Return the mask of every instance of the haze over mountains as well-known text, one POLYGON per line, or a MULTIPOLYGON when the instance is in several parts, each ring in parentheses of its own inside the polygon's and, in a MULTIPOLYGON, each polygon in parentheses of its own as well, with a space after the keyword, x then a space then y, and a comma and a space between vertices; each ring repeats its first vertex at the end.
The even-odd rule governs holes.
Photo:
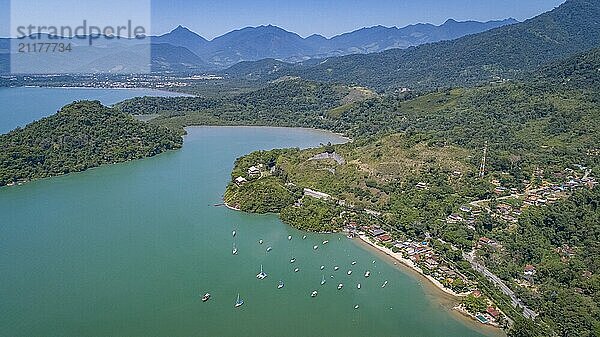
MULTIPOLYGON (((306 38, 272 25, 244 28, 227 33, 210 41, 184 27, 179 26, 167 34, 150 37, 151 45, 151 69, 156 72, 202 72, 223 69, 243 61, 255 61, 265 59, 275 59, 288 62, 296 62, 326 57, 379 52, 393 48, 405 48, 438 41, 449 40, 499 27, 516 23, 514 19, 484 22, 470 21, 460 22, 450 19, 441 25, 423 24, 412 25, 402 28, 377 26, 358 30, 329 38, 318 35, 313 35, 306 38)), ((76 58, 77 62, 69 62, 63 66, 73 73, 85 72, 86 68, 92 72, 109 73, 117 68, 121 73, 142 71, 132 62, 119 62, 124 54, 144 56, 140 51, 147 50, 137 45, 127 47, 119 44, 115 47, 108 48, 98 39, 91 48, 85 40, 73 40, 73 45, 85 47, 78 51, 82 56, 76 58)), ((10 39, 0 38, 0 74, 9 72, 9 59, 10 39)), ((44 72, 45 64, 33 62, 31 72, 44 72)), ((47 60, 56 60, 52 56, 47 60)))
POLYGON ((299 64, 288 64, 271 60, 265 60, 235 65, 225 72, 230 76, 243 78, 276 78, 287 75, 292 76, 300 76, 306 79, 360 84, 382 90, 406 87, 420 89, 454 86, 470 86, 516 78, 522 76, 542 65, 600 46, 600 0, 568 0, 557 8, 521 23, 505 26, 452 40, 422 45, 405 49, 393 49, 378 53, 366 55, 352 55, 328 58, 317 63, 299 64))
POLYGON ((166 34, 152 38, 152 43, 166 43, 176 46, 185 47, 209 63, 219 67, 226 67, 242 61, 250 61, 271 58, 286 61, 295 62, 309 59, 363 53, 373 53, 395 48, 406 48, 423 44, 453 39, 472 34, 519 22, 511 18, 506 20, 482 22, 471 21, 459 22, 451 19, 439 26, 428 24, 420 24, 412 25, 402 28, 377 26, 358 30, 333 37, 329 39, 319 35, 312 35, 306 38, 272 25, 245 28, 233 31, 209 41, 197 34, 181 26, 166 34))

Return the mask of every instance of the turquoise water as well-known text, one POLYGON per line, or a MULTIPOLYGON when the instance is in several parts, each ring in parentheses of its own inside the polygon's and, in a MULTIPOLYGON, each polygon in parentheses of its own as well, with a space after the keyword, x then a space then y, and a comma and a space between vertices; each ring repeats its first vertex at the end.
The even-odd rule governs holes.
POLYGON ((0 88, 0 134, 5 133, 19 126, 24 126, 31 122, 53 114, 58 111, 61 107, 73 101, 86 99, 93 100, 99 100, 105 104, 110 105, 126 99, 138 96, 172 96, 177 94, 162 91, 147 89, 106 89, 84 88, 44 88, 20 87, 18 88, 0 88))
POLYGON ((144 160, 102 167, 84 172, 0 189, 0 336, 482 336, 473 324, 456 317, 419 278, 396 267, 389 260, 342 236, 301 233, 283 224, 273 215, 249 215, 218 207, 235 158, 256 149, 315 146, 321 143, 342 141, 338 136, 313 130, 273 128, 205 128, 190 128, 183 149, 144 160), (233 309, 237 293, 246 301, 241 308, 233 309), (256 278, 262 263, 268 276, 264 281, 256 278), (204 304, 199 297, 206 292, 212 293, 212 299, 204 304), (240 251, 236 257, 231 254, 234 241, 240 251), (285 288, 277 290, 279 279, 285 281, 285 288), (309 297, 312 290, 320 291, 316 298, 309 297), (373 273, 367 280, 363 275, 367 269, 373 273), (323 274, 328 282, 323 286, 319 285, 323 274), (341 281, 346 286, 341 290, 335 289, 341 281))

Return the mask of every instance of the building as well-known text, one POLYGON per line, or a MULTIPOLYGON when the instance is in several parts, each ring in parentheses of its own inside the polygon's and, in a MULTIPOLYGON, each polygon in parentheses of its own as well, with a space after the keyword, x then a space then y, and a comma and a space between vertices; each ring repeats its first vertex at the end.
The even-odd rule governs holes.
POLYGON ((527 276, 533 276, 535 274, 536 270, 536 268, 532 265, 529 264, 524 267, 524 275, 527 276))
POLYGON ((243 177, 240 176, 235 179, 235 183, 239 186, 240 186, 247 182, 247 180, 243 177))
POLYGON ((489 305, 486 311, 488 315, 489 314, 494 320, 496 320, 500 317, 500 313, 498 309, 494 307, 490 306, 489 305))
POLYGON ((261 172, 260 173, 260 169, 255 166, 251 166, 248 170, 248 175, 252 177, 255 176, 260 176, 261 172))

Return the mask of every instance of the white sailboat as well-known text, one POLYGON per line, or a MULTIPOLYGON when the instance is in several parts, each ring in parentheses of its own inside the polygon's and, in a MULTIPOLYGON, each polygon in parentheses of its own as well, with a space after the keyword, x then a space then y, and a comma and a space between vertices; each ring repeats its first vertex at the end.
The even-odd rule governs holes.
POLYGON ((233 230, 232 232, 232 236, 235 237, 236 235, 236 230, 233 230))
POLYGON ((324 285, 326 282, 324 275, 322 275, 321 285, 324 285))
POLYGON ((357 285, 357 289, 361 289, 361 285, 359 282, 357 285))
POLYGON ((365 278, 368 278, 370 276, 371 272, 370 271, 366 271, 364 275, 365 278))
POLYGON ((388 283, 387 279, 382 285, 381 288, 385 288, 388 283))
POLYGON ((343 288, 343 284, 341 283, 340 283, 337 288, 339 290, 341 290, 343 288))
POLYGON ((233 244, 232 253, 233 255, 237 255, 238 254, 238 250, 234 242, 233 244))
POLYGON ((292 236, 290 234, 288 237, 288 240, 292 240, 292 236))
POLYGON ((237 299, 235 303, 234 307, 237 308, 243 305, 244 303, 244 302, 240 297, 239 292, 237 295, 237 299))
POLYGON ((315 289, 313 292, 312 290, 311 297, 315 298, 313 297, 315 297, 319 294, 318 293, 315 289))
POLYGON ((261 280, 267 277, 267 274, 263 271, 263 267, 261 263, 260 273, 258 273, 256 277, 261 280))

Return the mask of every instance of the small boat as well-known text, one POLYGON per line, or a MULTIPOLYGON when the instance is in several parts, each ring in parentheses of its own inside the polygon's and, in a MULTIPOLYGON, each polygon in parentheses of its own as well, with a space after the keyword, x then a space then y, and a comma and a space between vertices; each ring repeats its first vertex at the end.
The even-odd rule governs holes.
POLYGON ((207 293, 203 295, 201 299, 204 302, 208 301, 210 299, 211 295, 210 293, 207 293))
POLYGON ((364 275, 367 279, 370 275, 372 273, 370 271, 366 271, 364 275))
POLYGON ((302 238, 302 239, 306 239, 307 237, 305 234, 302 238))
POLYGON ((340 283, 337 288, 339 290, 341 290, 343 288, 343 284, 341 283, 340 283))
POLYGON ((351 275, 352 274, 352 270, 349 270, 347 273, 347 275, 351 275))
POLYGON ((324 245, 325 245, 330 242, 327 240, 325 240, 321 243, 324 245))
POLYGON ((296 258, 292 258, 290 261, 290 263, 294 263, 296 260, 296 258))
POLYGON ((243 305, 244 303, 244 302, 240 297, 239 293, 238 293, 236 302, 235 303, 234 307, 237 308, 243 305))
POLYGON ((388 283, 387 279, 382 285, 381 288, 385 288, 388 283))
POLYGON ((272 247, 269 247, 265 250, 268 252, 270 252, 272 249, 272 247))
POLYGON ((263 240, 261 238, 259 241, 259 244, 263 244, 263 240))
POLYGON ((299 272, 299 268, 295 268, 294 271, 295 272, 299 272))
POLYGON ((312 249, 317 250, 318 248, 318 246, 316 245, 312 247, 314 248, 312 249))
POLYGON ((323 265, 321 265, 320 270, 324 270, 325 266, 323 265))
POLYGON ((374 260, 371 262, 374 264, 377 262, 374 260))
POLYGON ((352 265, 356 265, 357 262, 356 261, 352 261, 351 264, 352 265))
POLYGON ((267 277, 267 275, 263 270, 263 266, 261 265, 260 273, 258 273, 256 277, 261 280, 267 277))
POLYGON ((339 266, 334 266, 334 270, 336 271, 339 270, 339 266))
POLYGON ((292 236, 290 234, 288 237, 288 240, 292 240, 292 236))
POLYGON ((232 232, 232 236, 235 237, 236 236, 236 232, 234 229, 232 232))
POLYGON ((313 297, 315 297, 319 294, 318 293, 315 289, 313 292, 312 290, 311 297, 315 298, 313 297))
POLYGON ((359 307, 358 303, 357 305, 354 306, 354 309, 358 309, 359 307))
POLYGON ((278 284, 277 289, 280 289, 284 287, 284 283, 281 279, 278 284))
POLYGON ((357 285, 357 289, 361 289, 361 285, 359 282, 357 285))
POLYGON ((326 282, 325 277, 324 279, 324 275, 322 276, 321 285, 324 285, 326 282))
POLYGON ((238 250, 234 242, 232 252, 233 255, 237 255, 238 254, 238 250))

